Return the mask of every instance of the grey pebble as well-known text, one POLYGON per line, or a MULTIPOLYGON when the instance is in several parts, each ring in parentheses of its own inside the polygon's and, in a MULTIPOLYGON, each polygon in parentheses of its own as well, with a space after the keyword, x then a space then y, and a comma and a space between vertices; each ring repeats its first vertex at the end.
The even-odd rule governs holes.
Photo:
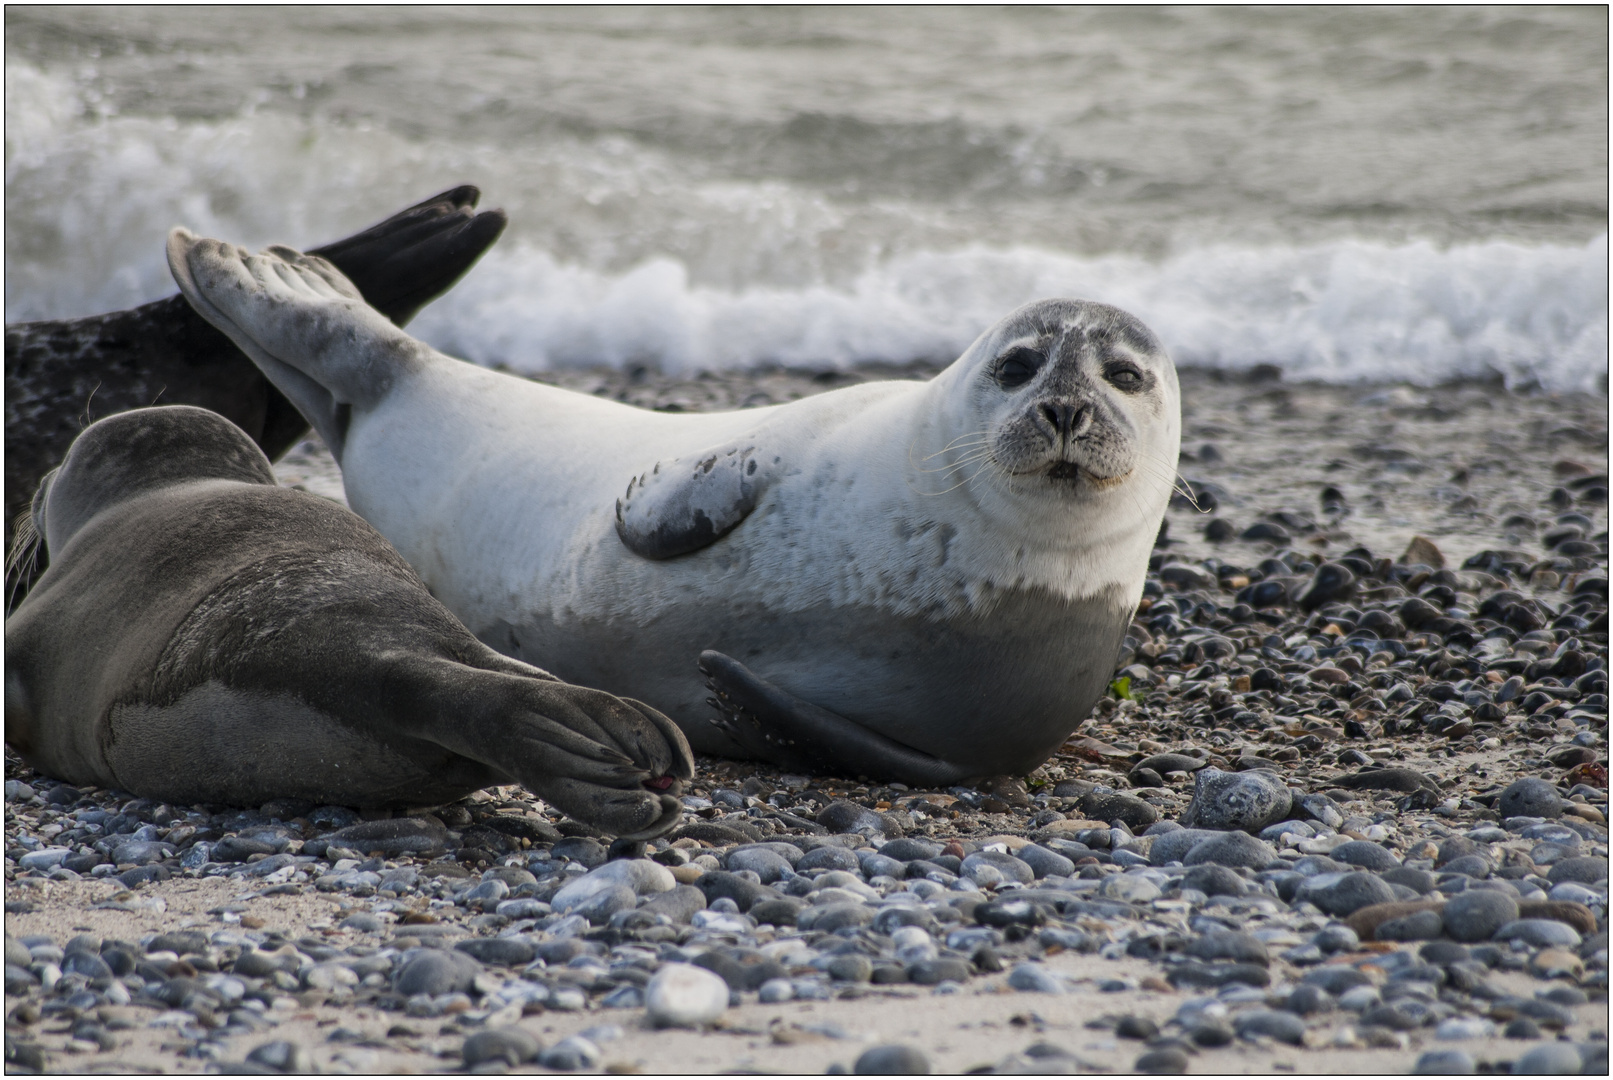
POLYGON ((1234 1029, 1239 1037, 1265 1036, 1290 1045, 1302 1045, 1306 1028, 1305 1022, 1292 1012, 1268 1010, 1260 1010, 1237 1015, 1233 1021, 1234 1029))
POLYGON ((873 1047, 863 1052, 856 1060, 852 1070, 854 1075, 929 1075, 932 1070, 929 1060, 922 1050, 905 1044, 889 1044, 873 1047))
POLYGON ((461 1049, 462 1057, 466 1065, 475 1065, 490 1061, 502 1061, 513 1068, 537 1058, 542 1048, 541 1042, 533 1035, 517 1027, 508 1026, 479 1031, 466 1038, 461 1049))
POLYGON ((456 943, 455 948, 473 958, 480 963, 509 966, 524 965, 531 962, 536 954, 534 943, 519 936, 502 936, 498 937, 472 939, 456 943))
POLYGON ((1027 885, 1035 881, 1035 873, 1028 864, 1016 857, 1005 852, 989 851, 981 851, 970 854, 963 860, 961 866, 963 876, 972 876, 973 868, 981 866, 989 866, 1002 874, 1004 878, 1027 885))
POLYGON ((1134 1064, 1134 1069, 1137 1073, 1156 1075, 1176 1075, 1186 1073, 1188 1066, 1188 1055, 1181 1049, 1171 1047, 1147 1052, 1139 1056, 1134 1064))
POLYGON ((1587 856, 1559 860, 1553 864, 1547 878, 1550 883, 1555 884, 1570 882, 1588 885, 1605 885, 1608 880, 1608 858, 1599 856, 1587 856))
POLYGON ((1499 890, 1475 890, 1462 891, 1445 903, 1442 920, 1445 930, 1454 940, 1461 942, 1490 941, 1501 927, 1517 919, 1518 909, 1516 899, 1499 890))
POLYGON ((537 1055, 537 1063, 544 1068, 566 1071, 596 1071, 602 1059, 601 1050, 593 1041, 580 1035, 572 1035, 537 1055))
POLYGON ((1235 831, 1217 834, 1194 845, 1181 860, 1188 866, 1211 864, 1227 867, 1246 867, 1258 869, 1268 866, 1276 859, 1276 852, 1269 844, 1246 832, 1235 831))
POLYGON ((394 979, 394 991, 405 996, 420 994, 437 995, 469 991, 482 965, 465 952, 431 948, 422 950, 399 968, 394 979))
POLYGON ((1189 945, 1186 951, 1189 955, 1206 960, 1228 960, 1239 963, 1251 963, 1266 966, 1270 963, 1269 953, 1265 944, 1250 934, 1236 931, 1215 931, 1204 935, 1189 945))
POLYGON ((1424 1052, 1417 1060, 1411 1071, 1412 1075, 1469 1075, 1476 1073, 1476 1066, 1471 1056, 1464 1051, 1456 1049, 1437 1049, 1424 1052))
POLYGON ((1065 992, 1064 984, 1054 975, 1039 964, 1024 963, 1016 966, 1010 974, 1008 980, 1008 985, 1018 991, 1060 994, 1065 992))
POLYGON ((1243 896, 1247 891, 1246 881, 1231 869, 1212 862, 1195 866, 1183 876, 1180 887, 1184 889, 1193 889, 1203 893, 1207 896, 1243 896))
POLYGON ((313 1062, 307 1051, 297 1043, 285 1040, 276 1040, 258 1046, 246 1055, 245 1061, 284 1074, 306 1074, 314 1072, 313 1062))
POLYGON ((1400 860, 1381 845, 1371 841, 1355 840, 1341 845, 1330 853, 1330 857, 1339 862, 1374 871, 1384 871, 1400 866, 1400 860))
POLYGON ((1528 918, 1510 921, 1500 927, 1493 936, 1493 940, 1500 941, 1522 940, 1529 945, 1540 948, 1554 947, 1558 948, 1577 949, 1581 943, 1581 936, 1575 929, 1567 924, 1547 919, 1528 918))
POLYGON ((1374 938, 1379 941, 1428 941, 1439 937, 1444 929, 1444 922, 1439 911, 1423 910, 1383 922, 1375 929, 1374 938))
POLYGON ((1578 1047, 1571 1043, 1554 1041, 1539 1044, 1521 1055, 1514 1063, 1512 1073, 1519 1075, 1579 1075, 1583 1068, 1583 1057, 1578 1047))
POLYGON ((1336 876, 1331 874, 1319 875, 1302 884, 1296 894, 1296 899, 1307 900, 1328 914, 1343 918, 1366 906, 1394 901, 1397 897, 1390 885, 1371 873, 1357 871, 1336 876))

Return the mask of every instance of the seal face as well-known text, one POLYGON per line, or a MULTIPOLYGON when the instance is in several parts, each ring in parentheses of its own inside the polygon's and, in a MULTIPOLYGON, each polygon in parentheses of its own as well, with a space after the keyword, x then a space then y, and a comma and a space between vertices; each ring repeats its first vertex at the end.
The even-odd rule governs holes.
POLYGON ((865 384, 770 408, 715 414, 654 414, 467 365, 425 348, 342 291, 331 268, 279 249, 257 255, 175 230, 168 257, 187 300, 234 339, 337 447, 349 503, 396 545, 438 596, 487 644, 575 679, 655 701, 702 750, 828 772, 936 783, 1032 768, 1062 744, 1104 690, 1140 591, 1174 476, 1180 425, 1175 369, 1151 332, 1124 311, 1078 300, 1043 300, 1010 314, 932 381, 865 384))
POLYGON ((242 430, 207 410, 175 405, 118 414, 87 427, 35 496, 35 513, 52 558, 50 567, 6 625, 6 712, 7 739, 35 768, 73 782, 116 787, 168 801, 258 805, 277 796, 375 807, 436 805, 490 784, 518 781, 569 814, 621 835, 640 838, 664 832, 681 818, 677 779, 693 775, 688 746, 672 722, 646 706, 566 683, 482 645, 431 595, 400 556, 365 521, 331 501, 276 486, 267 459, 242 430))

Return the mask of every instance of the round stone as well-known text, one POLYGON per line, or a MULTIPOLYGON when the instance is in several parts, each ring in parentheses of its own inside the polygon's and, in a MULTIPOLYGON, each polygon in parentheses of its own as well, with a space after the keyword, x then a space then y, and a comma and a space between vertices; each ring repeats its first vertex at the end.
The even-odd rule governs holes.
POLYGON ((779 853, 762 847, 742 847, 730 852, 725 861, 726 869, 732 872, 751 871, 757 874, 762 884, 770 884, 794 875, 794 869, 788 859, 779 853))
POLYGON ((1587 885, 1606 885, 1608 878, 1608 859, 1600 856, 1587 856, 1559 860, 1552 865, 1547 877, 1550 883, 1572 882, 1587 885))
POLYGON ((853 1067, 854 1075, 929 1075, 932 1070, 927 1056, 918 1048, 903 1044, 886 1044, 868 1049, 858 1057, 853 1067))
POLYGON ((260 1045, 245 1056, 247 1062, 276 1072, 290 1074, 308 1074, 314 1071, 312 1059, 305 1048, 296 1043, 286 1040, 277 1040, 260 1045))
POLYGON ((1457 874, 1482 880, 1488 878, 1493 871, 1493 864, 1484 856, 1477 854, 1470 854, 1456 858, 1447 863, 1441 868, 1443 873, 1457 874))
POLYGON ((1373 874, 1361 871, 1342 874, 1323 874, 1306 880, 1295 894, 1297 900, 1308 900, 1325 913, 1344 919, 1357 910, 1375 904, 1392 902, 1398 898, 1391 886, 1373 874))
POLYGON ((509 1026, 479 1031, 466 1038, 462 1046, 462 1058, 467 1066, 473 1066, 490 1061, 502 1061, 512 1068, 537 1058, 542 1047, 538 1039, 520 1028, 509 1026))
POLYGON ((1371 841, 1355 840, 1340 845, 1329 853, 1330 857, 1339 862, 1373 871, 1384 871, 1392 869, 1400 865, 1400 860, 1381 845, 1371 841))
POLYGON ((1583 1056, 1578 1047, 1571 1043, 1554 1041, 1539 1044, 1521 1055, 1513 1065, 1513 1073, 1521 1075, 1579 1075, 1583 1068, 1583 1056))
POLYGON ((1440 1049, 1423 1052, 1410 1072, 1414 1075, 1469 1075, 1476 1073, 1476 1066, 1471 1056, 1464 1051, 1453 1049, 1440 1049))
POLYGON ((800 872, 816 869, 835 870, 851 872, 860 872, 860 863, 856 854, 847 848, 831 845, 825 845, 806 853, 795 868, 800 872))
POLYGON ((1383 922, 1375 929, 1374 938, 1380 941, 1427 941, 1439 937, 1444 927, 1440 912, 1432 910, 1423 910, 1383 922))
POLYGON ((1011 988, 1021 991, 1060 994, 1065 992, 1064 984, 1040 964, 1024 963, 1016 966, 1009 975, 1008 984, 1011 988))
POLYGON ((1494 935, 1495 941, 1523 940, 1526 944, 1539 948, 1557 948, 1578 949, 1582 940, 1580 934, 1572 927, 1564 923, 1548 919, 1527 918, 1511 921, 1500 927, 1494 935))
POLYGON ((1254 869, 1264 868, 1276 860, 1276 852, 1269 844, 1246 832, 1234 831, 1213 834, 1192 847, 1183 857, 1182 861, 1188 866, 1211 864, 1226 867, 1248 867, 1254 869))
POLYGON ((1180 887, 1184 889, 1192 889, 1204 893, 1207 897, 1220 895, 1237 897, 1244 895, 1247 890, 1246 881, 1231 869, 1212 862, 1195 866, 1183 876, 1180 887))
POLYGON ((1097 893, 1104 898, 1133 903, 1145 903, 1159 898, 1161 894, 1159 887, 1147 878, 1127 873, 1121 873, 1106 877, 1101 881, 1097 893))
POLYGON ((422 950, 400 968, 394 980, 394 991, 406 997, 421 994, 435 996, 459 992, 467 992, 471 989, 476 976, 482 969, 480 963, 466 953, 433 948, 422 950))
POLYGON ((1188 1061, 1186 1052, 1176 1047, 1167 1047, 1141 1054, 1134 1064, 1134 1070, 1140 1074, 1163 1075, 1178 1075, 1187 1073, 1188 1061))
POLYGON ((535 947, 531 941, 519 936, 498 937, 473 939, 457 943, 455 948, 471 956, 481 963, 509 966, 524 965, 531 962, 535 955, 535 947))
POLYGON ((700 1027, 711 1023, 727 1009, 729 1000, 729 986, 721 977, 706 969, 683 963, 666 963, 647 982, 645 989, 646 1015, 652 1025, 658 1027, 700 1027))
POLYGON ((1265 1036, 1290 1045, 1302 1045, 1306 1028, 1304 1021, 1294 1014, 1286 1011, 1260 1010, 1241 1014, 1234 1018, 1234 1029, 1239 1037, 1248 1039, 1257 1036, 1265 1036))
POLYGON ((1230 773, 1207 767, 1194 773, 1195 787, 1193 799, 1181 818, 1183 826, 1223 830, 1237 829, 1255 833, 1288 817, 1293 798, 1285 782, 1275 774, 1261 769, 1230 773))
POLYGON ((1518 918, 1518 907, 1515 898, 1499 890, 1483 889, 1469 889, 1457 894, 1445 903, 1441 918, 1447 934, 1458 942, 1474 942, 1491 940, 1500 928, 1518 918))
POLYGON ((1527 777, 1516 781, 1503 790, 1496 803, 1496 808, 1503 820, 1515 817, 1561 818, 1563 811, 1563 799, 1555 786, 1543 779, 1527 777))
POLYGON ((1053 876, 1068 877, 1076 872, 1075 864, 1072 860, 1037 844, 1027 844, 1016 853, 1016 857, 1030 866, 1037 879, 1053 876))
POLYGON ((968 855, 961 863, 961 876, 974 877, 975 867, 988 866, 997 871, 1005 879, 1028 885, 1035 880, 1035 874, 1030 866, 1018 858, 1005 852, 989 851, 980 851, 968 855))
POLYGON ((602 1058, 600 1048, 591 1040, 580 1035, 573 1035, 538 1054, 538 1064, 545 1068, 563 1071, 597 1071, 602 1058))
POLYGON ((1189 851, 1197 844, 1205 840, 1221 835, 1213 830, 1180 828, 1171 831, 1153 834, 1149 851, 1149 862, 1155 866, 1162 866, 1172 862, 1182 862, 1189 851))
POLYGON ((829 963, 826 971, 834 981, 859 983, 870 981, 873 969, 873 963, 868 957, 858 953, 835 956, 829 963))

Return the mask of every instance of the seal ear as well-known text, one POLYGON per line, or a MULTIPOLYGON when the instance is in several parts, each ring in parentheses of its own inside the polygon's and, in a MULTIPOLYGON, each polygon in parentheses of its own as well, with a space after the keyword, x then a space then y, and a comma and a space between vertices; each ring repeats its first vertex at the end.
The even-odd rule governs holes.
POLYGON ((705 452, 660 463, 630 481, 625 495, 616 502, 616 531, 626 547, 644 558, 663 560, 705 548, 736 527, 753 510, 776 475, 782 460, 759 449, 754 443, 742 441, 713 448, 705 452))

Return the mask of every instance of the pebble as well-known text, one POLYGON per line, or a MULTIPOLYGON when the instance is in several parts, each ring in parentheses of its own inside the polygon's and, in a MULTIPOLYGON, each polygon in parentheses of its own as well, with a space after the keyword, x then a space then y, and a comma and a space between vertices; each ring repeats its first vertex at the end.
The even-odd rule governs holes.
POLYGON ((491 1061, 501 1061, 512 1068, 537 1059, 542 1048, 540 1040, 523 1029, 511 1025, 476 1032, 465 1039, 461 1049, 462 1059, 468 1067, 491 1061))
POLYGON ((1453 1049, 1438 1049, 1426 1051, 1420 1055, 1411 1071, 1413 1075, 1468 1075, 1476 1073, 1477 1067, 1472 1057, 1464 1051, 1453 1049))
POLYGON ((727 1009, 729 1002, 729 986, 721 977, 700 967, 682 963, 666 963, 650 978, 643 991, 647 1019, 655 1027, 701 1027, 712 1023, 727 1009))
POLYGON ((856 1060, 852 1070, 854 1075, 930 1075, 932 1070, 928 1057, 918 1048, 904 1044, 887 1044, 873 1047, 863 1052, 856 1060))
POLYGON ((1260 1010, 1240 1014, 1234 1018, 1234 1029, 1239 1037, 1248 1039, 1254 1036, 1265 1036, 1286 1044, 1298 1046, 1303 1044, 1306 1028, 1305 1022, 1299 1017, 1288 1011, 1260 1010))
POLYGON ((1057 994, 1065 993, 1065 985, 1056 977, 1039 964, 1018 964, 1009 975, 1008 984, 1011 988, 1021 991, 1057 994))
POLYGON ((1551 947, 1577 949, 1581 943, 1581 936, 1574 928, 1564 923, 1548 919, 1525 918, 1510 921, 1501 926, 1492 937, 1497 941, 1507 941, 1520 940, 1531 946, 1542 948, 1551 947))
POLYGON ((1296 899, 1312 902, 1325 913, 1339 917, 1344 917, 1370 905, 1388 903, 1397 899, 1390 885, 1374 875, 1363 871, 1322 874, 1304 881, 1296 894, 1296 899))
POLYGON ((1571 1043, 1553 1041, 1539 1044, 1520 1055, 1513 1065, 1512 1073, 1522 1075, 1579 1075, 1583 1068, 1583 1057, 1579 1049, 1571 1043))
POLYGON ((1191 866, 1210 864, 1226 867, 1247 867, 1257 869, 1270 865, 1276 858, 1276 852, 1269 844, 1244 832, 1236 831, 1213 835, 1194 845, 1182 858, 1184 865, 1191 866))
POLYGON ((437 949, 423 949, 400 967, 394 980, 394 991, 407 997, 422 994, 434 996, 468 991, 482 967, 474 958, 462 952, 437 949))
POLYGON ((1516 900, 1503 891, 1487 890, 1467 890, 1458 894, 1445 903, 1442 914, 1444 927, 1449 936, 1459 942, 1490 941, 1503 926, 1518 919, 1518 906, 1516 900))
POLYGON ((537 1063, 544 1068, 565 1071, 597 1071, 603 1056, 601 1049, 591 1040, 580 1035, 572 1035, 537 1054, 537 1063))

